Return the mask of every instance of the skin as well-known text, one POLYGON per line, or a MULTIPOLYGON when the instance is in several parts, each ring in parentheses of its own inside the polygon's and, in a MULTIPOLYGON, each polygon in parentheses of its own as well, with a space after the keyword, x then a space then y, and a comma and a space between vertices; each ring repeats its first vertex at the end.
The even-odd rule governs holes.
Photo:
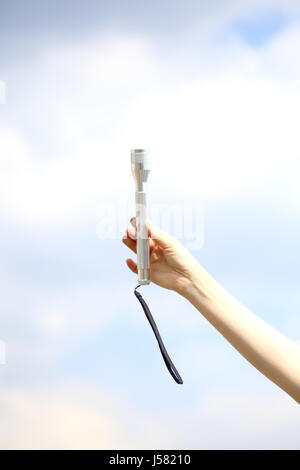
MULTIPOLYGON (((150 252, 150 278, 152 282, 167 289, 173 290, 193 304, 198 310, 232 345, 248 361, 258 370, 277 385, 300 404, 300 347, 265 322, 240 303, 213 278, 178 240, 148 222, 147 222, 150 252)), ((122 242, 136 254, 136 231, 135 218, 132 218, 124 236, 122 242)), ((137 274, 137 263, 131 257, 125 261, 133 273, 137 274)))

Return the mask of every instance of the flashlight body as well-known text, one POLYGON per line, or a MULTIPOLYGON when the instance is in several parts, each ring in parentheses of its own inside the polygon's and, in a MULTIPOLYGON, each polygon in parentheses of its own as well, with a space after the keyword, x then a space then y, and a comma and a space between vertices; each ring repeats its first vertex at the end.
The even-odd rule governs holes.
POLYGON ((137 251, 138 284, 142 285, 146 285, 150 284, 150 258, 149 247, 148 232, 146 224, 147 220, 147 209, 146 186, 147 179, 150 171, 150 163, 148 153, 145 149, 136 149, 131 151, 131 166, 136 185, 135 200, 136 207, 137 251))

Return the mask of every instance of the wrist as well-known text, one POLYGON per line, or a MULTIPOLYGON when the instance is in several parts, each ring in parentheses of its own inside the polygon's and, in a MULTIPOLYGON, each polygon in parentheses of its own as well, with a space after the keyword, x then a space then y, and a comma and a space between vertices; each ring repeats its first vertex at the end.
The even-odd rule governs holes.
POLYGON ((203 288, 203 274, 200 267, 194 271, 188 276, 182 276, 178 282, 178 285, 175 291, 188 300, 192 302, 192 299, 196 296, 198 297, 204 295, 203 288))
POLYGON ((220 287, 221 287, 213 277, 199 265, 199 268, 193 270, 193 274, 180 283, 180 288, 179 293, 184 297, 190 302, 198 308, 203 306, 207 307, 207 305, 215 302, 221 296, 220 287))
POLYGON ((183 276, 176 281, 176 285, 174 289, 175 293, 176 292, 180 295, 186 298, 190 294, 192 287, 193 282, 190 278, 183 276))
POLYGON ((180 294, 190 302, 210 321, 211 321, 213 317, 217 317, 222 316, 224 312, 233 311, 240 311, 241 306, 237 300, 227 291, 206 271, 200 266, 200 269, 193 272, 193 275, 190 280, 183 285, 180 294))

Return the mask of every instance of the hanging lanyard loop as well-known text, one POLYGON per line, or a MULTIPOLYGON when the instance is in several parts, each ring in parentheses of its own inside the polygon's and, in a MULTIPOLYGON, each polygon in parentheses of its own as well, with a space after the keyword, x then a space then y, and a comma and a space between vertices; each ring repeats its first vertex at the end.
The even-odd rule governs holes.
POLYGON ((178 384, 183 384, 183 381, 175 366, 170 358, 164 345, 156 324, 148 306, 142 296, 137 290, 140 285, 138 285, 134 290, 134 294, 138 299, 141 305, 154 333, 156 338, 163 358, 167 368, 174 379, 178 384))

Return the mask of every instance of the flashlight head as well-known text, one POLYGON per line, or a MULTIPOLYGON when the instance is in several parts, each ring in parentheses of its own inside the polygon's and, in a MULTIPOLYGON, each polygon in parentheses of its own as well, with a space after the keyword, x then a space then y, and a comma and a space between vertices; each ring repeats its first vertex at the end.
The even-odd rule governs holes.
POLYGON ((143 191, 143 186, 147 181, 150 171, 150 163, 149 154, 147 150, 143 149, 135 149, 131 151, 131 167, 133 175, 135 179, 136 185, 136 191, 143 191))

